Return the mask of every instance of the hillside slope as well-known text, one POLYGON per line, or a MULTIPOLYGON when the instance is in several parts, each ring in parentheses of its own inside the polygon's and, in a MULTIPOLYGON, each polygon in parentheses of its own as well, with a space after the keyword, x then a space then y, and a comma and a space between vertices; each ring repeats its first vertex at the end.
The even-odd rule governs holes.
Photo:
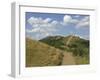
POLYGON ((89 64, 89 40, 86 40, 81 38, 77 36, 70 35, 65 37, 59 36, 50 36, 45 38, 41 40, 40 41, 47 44, 56 48, 60 48, 58 49, 69 52, 72 52, 76 59, 76 64, 89 64))
POLYGON ((50 46, 46 44, 42 43, 38 41, 32 40, 27 38, 26 41, 26 67, 42 66, 52 66, 61 65, 63 57, 63 53, 62 55, 63 52, 60 50, 50 46))

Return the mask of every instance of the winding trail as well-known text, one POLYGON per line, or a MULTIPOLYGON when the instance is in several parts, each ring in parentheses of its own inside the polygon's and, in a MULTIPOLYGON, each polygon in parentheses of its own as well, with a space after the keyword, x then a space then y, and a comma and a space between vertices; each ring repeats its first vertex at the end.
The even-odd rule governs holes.
MULTIPOLYGON (((71 52, 64 52, 63 54, 64 56, 62 61, 62 65, 75 65, 75 59, 71 52)), ((70 36, 66 44, 67 45, 70 43, 73 37, 74 36, 70 36)))
POLYGON ((72 54, 73 53, 67 52, 69 53, 65 52, 63 54, 64 56, 62 61, 62 65, 75 65, 75 59, 72 54))
POLYGON ((73 37, 74 36, 70 36, 66 44, 67 45, 70 43, 73 37))

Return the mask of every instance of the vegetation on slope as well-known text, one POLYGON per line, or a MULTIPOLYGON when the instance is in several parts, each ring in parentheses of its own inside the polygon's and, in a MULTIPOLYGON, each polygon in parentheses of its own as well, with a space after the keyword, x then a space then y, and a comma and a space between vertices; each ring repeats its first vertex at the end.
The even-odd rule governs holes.
POLYGON ((61 65, 63 57, 63 53, 62 55, 63 52, 60 50, 50 46, 46 44, 42 43, 41 42, 30 39, 27 38, 26 41, 26 67, 42 66, 54 66, 61 65))
POLYGON ((68 53, 68 51, 71 52, 72 52, 76 59, 76 64, 89 64, 89 40, 86 40, 81 38, 77 36, 70 35, 66 37, 58 36, 50 36, 41 40, 40 41, 47 44, 56 48, 58 48, 64 51, 67 51, 68 53), (71 38, 70 42, 69 40, 70 38, 71 38), (67 42, 69 41, 69 43, 67 42))

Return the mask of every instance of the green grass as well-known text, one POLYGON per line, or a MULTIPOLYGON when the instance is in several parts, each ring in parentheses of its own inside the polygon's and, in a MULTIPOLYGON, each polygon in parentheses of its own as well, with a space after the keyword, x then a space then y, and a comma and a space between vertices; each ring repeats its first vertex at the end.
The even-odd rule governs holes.
POLYGON ((84 64, 89 64, 90 62, 89 61, 89 57, 87 57, 75 56, 75 60, 77 65, 84 64))

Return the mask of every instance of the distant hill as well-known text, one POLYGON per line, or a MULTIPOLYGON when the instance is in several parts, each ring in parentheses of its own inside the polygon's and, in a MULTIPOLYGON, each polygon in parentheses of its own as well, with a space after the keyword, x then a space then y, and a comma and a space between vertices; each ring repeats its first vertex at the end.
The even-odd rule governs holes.
POLYGON ((26 67, 42 66, 54 66, 61 65, 63 57, 63 51, 60 50, 48 45, 44 43, 42 43, 38 41, 33 40, 28 38, 26 38, 26 67))
POLYGON ((55 47, 63 50, 68 50, 66 49, 71 48, 82 47, 89 48, 89 40, 86 40, 81 38, 77 36, 70 35, 66 37, 58 36, 50 36, 40 40, 42 42, 55 47))
MULTIPOLYGON (((79 64, 88 64, 89 62, 89 40, 86 40, 81 38, 77 36, 71 35, 70 35, 65 37, 61 36, 49 36, 45 38, 40 40, 42 42, 47 44, 56 48, 60 48, 58 49, 69 52, 72 52, 75 57, 78 57, 78 56, 82 58, 83 59, 85 59, 81 61, 81 58, 80 60, 81 62, 76 63, 79 64)), ((80 59, 78 58, 75 60, 80 59)))

